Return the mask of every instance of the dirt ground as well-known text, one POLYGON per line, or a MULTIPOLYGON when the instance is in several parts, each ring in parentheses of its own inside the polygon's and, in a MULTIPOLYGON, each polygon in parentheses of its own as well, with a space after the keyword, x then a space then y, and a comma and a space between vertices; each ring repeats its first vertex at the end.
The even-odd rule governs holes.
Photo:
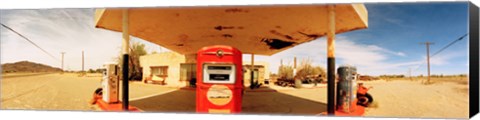
MULTIPOLYGON (((101 87, 101 74, 89 74, 85 77, 80 77, 76 74, 63 74, 56 73, 52 74, 28 75, 21 77, 9 77, 1 79, 0 87, 1 91, 0 95, 1 99, 0 104, 0 109, 16 109, 39 110, 75 110, 86 111, 99 110, 96 107, 88 104, 92 97, 92 95, 95 89, 101 87)), ((160 87, 153 85, 149 85, 134 83, 130 84, 130 91, 129 98, 133 99, 158 93, 158 91, 165 91, 175 89, 171 88, 160 87)))
MULTIPOLYGON (((468 98, 468 80, 437 80, 434 84, 428 85, 421 84, 420 81, 398 80, 380 81, 374 81, 364 82, 366 86, 374 87, 369 92, 374 98, 375 103, 374 107, 367 108, 364 116, 371 117, 411 117, 434 118, 467 118, 469 105, 468 98)), ((75 74, 45 74, 43 75, 5 78, 1 79, 1 95, 0 109, 7 109, 50 110, 73 110, 90 111, 98 109, 88 104, 93 92, 96 88, 101 87, 100 79, 100 75, 90 75, 87 77, 79 77, 75 74)), ((308 85, 301 89, 286 88, 275 86, 263 89, 268 91, 256 90, 247 90, 244 96, 242 104, 242 113, 247 114, 310 115, 315 115, 326 111, 326 103, 327 97, 326 85, 322 84, 313 88, 308 85)), ((195 110, 195 90, 173 88, 157 85, 145 84, 138 82, 130 82, 130 104, 135 106, 146 112, 182 112, 193 113, 195 110)))
POLYGON ((389 117, 410 117, 433 118, 468 118, 469 99, 468 90, 468 80, 447 80, 437 81, 433 84, 427 85, 421 84, 420 80, 415 81, 401 80, 395 80, 391 81, 379 81, 365 82, 365 85, 374 87, 368 92, 373 95, 374 99, 377 103, 376 108, 367 108, 365 116, 382 117, 388 116, 389 117))
POLYGON ((2 78, 1 83, 1 100, 0 109, 19 109, 42 110, 93 110, 96 109, 88 105, 88 101, 91 99, 93 91, 100 86, 100 81, 99 77, 90 77, 80 78, 73 74, 65 74, 61 75, 58 73, 50 74, 31 76, 8 78, 2 78))

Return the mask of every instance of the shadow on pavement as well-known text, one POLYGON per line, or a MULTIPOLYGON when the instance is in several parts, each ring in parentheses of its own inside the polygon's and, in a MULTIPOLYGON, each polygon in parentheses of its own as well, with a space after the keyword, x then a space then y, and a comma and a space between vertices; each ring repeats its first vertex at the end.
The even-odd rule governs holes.
POLYGON ((193 90, 183 90, 179 89, 172 92, 167 93, 155 96, 137 100, 131 101, 128 103, 146 112, 163 112, 190 113, 194 113, 196 105, 195 100, 195 91, 193 90))
POLYGON ((315 115, 324 112, 326 112, 327 108, 327 104, 298 97, 278 92, 272 92, 277 90, 269 88, 260 88, 262 89, 247 90, 247 93, 244 95, 242 109, 242 113, 247 114, 271 114, 286 115, 284 114, 293 115, 315 115), (270 91, 268 92, 262 92, 264 91, 270 91))
MULTIPOLYGON (((247 90, 243 97, 242 114, 272 114, 283 115, 287 114, 292 115, 314 115, 318 114, 322 112, 326 112, 327 105, 324 103, 314 101, 278 92, 274 92, 275 90, 268 88, 263 88, 260 90, 247 90)), ((130 101, 130 104, 146 112, 165 112, 188 113, 195 113, 195 109, 196 105, 195 100, 195 90, 188 90, 180 89, 175 91, 164 94, 159 95, 138 100, 130 101)))

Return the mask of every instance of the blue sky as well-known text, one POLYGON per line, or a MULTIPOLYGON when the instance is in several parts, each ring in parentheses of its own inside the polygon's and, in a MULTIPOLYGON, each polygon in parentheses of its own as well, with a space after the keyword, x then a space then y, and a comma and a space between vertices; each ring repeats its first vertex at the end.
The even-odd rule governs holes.
MULTIPOLYGON (((409 68, 414 69, 413 75, 426 74, 426 65, 422 65, 419 69, 415 68, 425 62, 426 54, 425 46, 418 43, 428 41, 436 43, 431 48, 431 53, 435 52, 455 39, 467 33, 468 27, 468 10, 466 1, 455 3, 423 3, 365 4, 368 10, 369 18, 369 28, 346 33, 338 34, 336 40, 336 46, 337 66, 345 64, 356 65, 360 74, 378 75, 385 74, 406 74, 409 68)), ((0 10, 0 22, 9 26, 26 36, 50 53, 60 59, 60 52, 65 52, 65 65, 67 70, 81 70, 81 50, 85 51, 86 62, 86 69, 99 68, 104 63, 110 61, 119 53, 121 42, 121 33, 94 28, 93 17, 93 9, 45 9, 41 10, 0 10)), ((27 60, 59 67, 61 62, 50 57, 26 41, 2 27, 0 31, 1 45, 1 63, 9 63, 23 60, 27 60)), ((271 56, 256 56, 256 60, 270 62, 270 71, 276 72, 281 59, 286 63, 292 63, 294 55, 300 60, 310 58, 315 65, 326 66, 326 42, 324 37, 302 44, 271 56), (314 51, 310 48, 319 48, 314 51)), ((468 41, 465 39, 458 42, 431 59, 432 74, 451 74, 468 73, 468 41)), ((147 51, 169 51, 169 50, 140 39, 135 38, 131 41, 147 44, 147 51)), ((250 55, 244 55, 244 61, 250 60, 250 55)))
MULTIPOLYGON (((411 67, 413 75, 426 74, 426 46, 419 43, 429 41, 435 43, 430 47, 431 54, 438 51, 452 41, 467 33, 468 25, 468 12, 467 3, 397 3, 393 4, 383 3, 381 4, 365 4, 368 10, 369 16, 369 28, 340 34, 337 35, 336 44, 336 48, 337 66, 347 64, 356 66, 360 74, 378 75, 385 74, 407 74, 411 67)), ((456 43, 436 56, 431 58, 431 74, 455 74, 468 73, 468 39, 456 43)), ((304 59, 311 58, 314 64, 322 66, 326 66, 326 43, 325 38, 320 38, 314 41, 300 45, 272 56, 268 57, 257 57, 257 60, 271 61, 272 66, 278 66, 281 58, 286 63, 292 64, 294 55, 299 59, 304 59), (319 48, 317 51, 310 48, 319 48)), ((244 60, 249 60, 250 55, 244 55, 244 60)), ((277 71, 274 67, 270 71, 277 71)))

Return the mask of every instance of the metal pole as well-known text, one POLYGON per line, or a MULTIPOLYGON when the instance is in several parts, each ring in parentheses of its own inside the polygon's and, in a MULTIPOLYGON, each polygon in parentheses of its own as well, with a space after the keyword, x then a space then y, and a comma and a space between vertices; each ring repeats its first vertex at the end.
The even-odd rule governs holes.
POLYGON ((122 19, 122 27, 123 47, 123 58, 122 73, 123 77, 122 82, 122 97, 123 95, 122 102, 122 107, 124 111, 128 111, 129 101, 129 82, 128 84, 129 75, 128 77, 129 63, 129 39, 130 41, 128 27, 129 27, 128 14, 128 9, 123 9, 122 12, 123 12, 122 19))
POLYGON ((250 88, 253 89, 254 89, 254 55, 252 52, 251 57, 251 70, 250 68, 251 71, 250 72, 251 76, 250 79, 251 77, 250 82, 250 88))
POLYGON ((334 56, 335 44, 334 40, 335 38, 335 5, 329 5, 328 8, 328 23, 327 42, 327 77, 328 81, 327 86, 327 111, 328 115, 334 115, 335 111, 335 61, 335 54, 334 56))

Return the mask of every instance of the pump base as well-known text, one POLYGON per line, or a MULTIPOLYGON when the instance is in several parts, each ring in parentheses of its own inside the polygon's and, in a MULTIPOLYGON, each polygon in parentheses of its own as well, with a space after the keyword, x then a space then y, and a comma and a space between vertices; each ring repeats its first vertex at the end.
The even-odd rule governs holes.
MULTIPOLYGON (((99 108, 103 110, 104 111, 124 111, 122 106, 122 102, 112 103, 106 103, 106 102, 102 100, 102 96, 98 95, 94 95, 94 100, 93 104, 97 104, 99 108)), ((128 111, 139 112, 140 112, 140 110, 133 106, 130 106, 129 104, 128 111)))
MULTIPOLYGON (((342 111, 339 110, 335 111, 334 116, 363 116, 365 112, 365 108, 362 106, 357 106, 355 111, 351 113, 346 113, 342 111)), ((316 115, 327 115, 327 112, 323 112, 319 114, 316 115)))
MULTIPOLYGON (((113 103, 107 103, 104 101, 100 99, 97 102, 97 104, 102 110, 107 111, 124 111, 122 105, 122 103, 121 102, 113 103)), ((129 105, 128 107, 128 111, 139 112, 140 112, 136 107, 132 106, 129 105)))
POLYGON ((365 112, 365 108, 361 106, 357 106, 354 112, 348 113, 338 110, 334 112, 335 116, 363 116, 364 112, 365 112))

